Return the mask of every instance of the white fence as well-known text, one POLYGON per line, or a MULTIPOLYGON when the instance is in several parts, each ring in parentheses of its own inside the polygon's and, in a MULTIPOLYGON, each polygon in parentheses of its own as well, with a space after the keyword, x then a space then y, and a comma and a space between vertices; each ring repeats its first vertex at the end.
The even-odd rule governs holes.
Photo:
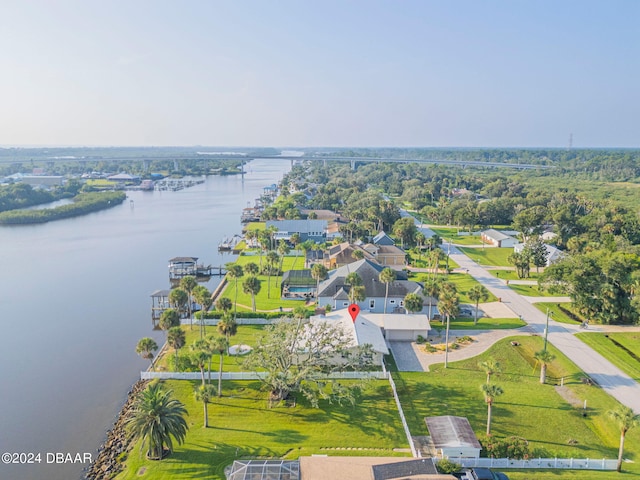
POLYGON ((413 457, 416 458, 422 457, 421 456, 420 452, 416 449, 404 414, 399 397, 398 396, 395 384, 391 375, 389 373, 388 378, 402 423, 413 457))
MULTIPOLYGON (((200 372, 166 372, 145 371, 141 373, 141 380, 160 379, 197 380, 201 379, 202 376, 200 372)), ((327 374, 327 378, 332 379, 357 379, 364 378, 385 379, 389 376, 385 371, 359 372, 338 372, 327 374)), ((256 380, 264 377, 267 374, 264 372, 222 372, 222 380, 256 380)), ((210 372, 212 380, 218 380, 219 376, 219 371, 210 372)), ((205 371, 205 377, 208 378, 209 373, 205 371)))
POLYGON ((449 457, 450 460, 465 467, 481 467, 506 469, 510 468, 527 469, 560 469, 616 470, 617 466, 617 460, 603 459, 577 459, 555 458, 540 458, 524 460, 519 460, 504 458, 471 458, 449 457))

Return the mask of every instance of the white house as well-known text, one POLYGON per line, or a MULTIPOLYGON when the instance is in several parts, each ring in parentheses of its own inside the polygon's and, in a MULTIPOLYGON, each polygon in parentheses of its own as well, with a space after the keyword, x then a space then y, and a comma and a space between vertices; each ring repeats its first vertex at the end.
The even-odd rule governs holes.
MULTIPOLYGON (((566 256, 566 253, 560 250, 553 245, 545 244, 546 252, 547 250, 547 255, 546 266, 550 266, 552 264, 560 260, 566 256)), ((521 253, 526 245, 522 243, 519 243, 513 246, 515 253, 521 253)))
POLYGON ((490 244, 496 247, 505 248, 511 248, 519 242, 516 238, 494 229, 489 229, 481 232, 481 238, 483 242, 490 244))

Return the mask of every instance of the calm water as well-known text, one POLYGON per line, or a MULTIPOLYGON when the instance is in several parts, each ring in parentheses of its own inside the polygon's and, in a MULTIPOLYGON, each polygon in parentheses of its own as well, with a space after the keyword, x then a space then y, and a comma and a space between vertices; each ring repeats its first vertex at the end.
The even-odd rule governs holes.
MULTIPOLYGON (((277 182, 289 168, 289 161, 255 160, 249 166, 243 182, 240 176, 210 177, 204 184, 177 192, 129 192, 129 200, 114 209, 42 225, 0 228, 0 376, 0 452, 30 452, 42 454, 42 465, 0 465, 0 479, 25 479, 72 480, 80 477, 84 466, 46 464, 46 452, 76 453, 95 452, 114 420, 131 386, 149 363, 135 355, 135 345, 142 336, 153 336, 160 344, 162 336, 151 331, 150 294, 155 290, 169 287, 167 260, 175 256, 197 256, 205 264, 220 265, 235 258, 218 254, 217 246, 222 238, 241 231, 240 210, 260 195, 264 186, 277 182)), ((214 279, 207 285, 211 290, 219 279, 214 279)))

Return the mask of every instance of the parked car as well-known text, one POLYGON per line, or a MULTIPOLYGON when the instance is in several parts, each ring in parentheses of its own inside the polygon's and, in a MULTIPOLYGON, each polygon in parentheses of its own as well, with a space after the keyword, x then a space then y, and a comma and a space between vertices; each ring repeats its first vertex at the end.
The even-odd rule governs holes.
POLYGON ((507 476, 503 473, 499 472, 494 472, 487 468, 483 468, 479 467, 468 470, 465 474, 460 480, 509 480, 507 476))

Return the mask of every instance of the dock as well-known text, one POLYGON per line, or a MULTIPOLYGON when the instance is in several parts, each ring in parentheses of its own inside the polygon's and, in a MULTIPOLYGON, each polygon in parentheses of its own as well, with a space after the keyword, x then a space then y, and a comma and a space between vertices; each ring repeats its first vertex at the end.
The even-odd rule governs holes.
POLYGON ((169 276, 170 280, 178 280, 186 276, 193 276, 197 278, 226 275, 226 270, 224 267, 199 264, 197 263, 198 257, 175 257, 169 260, 169 276))

